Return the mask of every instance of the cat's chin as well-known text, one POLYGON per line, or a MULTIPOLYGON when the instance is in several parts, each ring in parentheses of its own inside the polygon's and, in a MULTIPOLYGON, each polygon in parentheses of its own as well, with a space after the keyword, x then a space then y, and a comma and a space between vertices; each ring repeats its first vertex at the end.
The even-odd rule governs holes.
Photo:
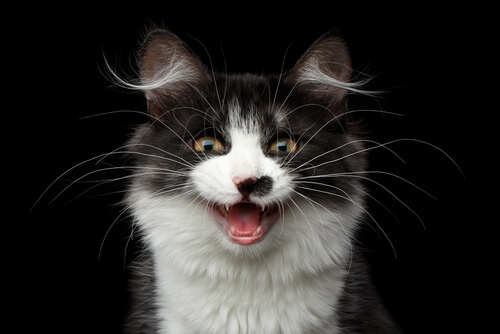
POLYGON ((264 239, 275 223, 279 220, 280 214, 279 206, 275 205, 263 206, 248 202, 242 202, 232 205, 212 205, 212 213, 216 221, 223 232, 231 242, 242 245, 250 245, 258 242, 264 239))

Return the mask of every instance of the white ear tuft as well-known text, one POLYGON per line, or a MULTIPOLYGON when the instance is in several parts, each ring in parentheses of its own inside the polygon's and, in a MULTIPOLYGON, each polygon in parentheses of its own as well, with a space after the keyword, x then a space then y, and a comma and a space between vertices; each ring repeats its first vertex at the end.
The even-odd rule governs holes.
POLYGON ((310 85, 311 90, 330 93, 336 97, 336 100, 341 99, 349 92, 363 93, 360 82, 350 82, 352 71, 350 54, 347 46, 343 39, 334 31, 330 31, 321 36, 305 53, 299 60, 289 74, 291 80, 300 85, 310 85))
POLYGON ((206 78, 206 71, 205 67, 196 55, 190 49, 186 44, 170 31, 162 29, 155 29, 148 34, 144 41, 141 62, 141 85, 138 87, 146 92, 158 89, 167 89, 171 86, 177 83, 189 83, 194 84, 206 78))

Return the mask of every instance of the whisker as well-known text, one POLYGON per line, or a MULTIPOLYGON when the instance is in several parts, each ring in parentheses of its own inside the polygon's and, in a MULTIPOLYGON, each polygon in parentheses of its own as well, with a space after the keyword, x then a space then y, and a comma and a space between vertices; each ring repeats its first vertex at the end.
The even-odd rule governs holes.
MULTIPOLYGON (((338 120, 338 118, 353 113, 364 111, 365 110, 358 110, 348 111, 344 113, 339 115, 335 115, 330 109, 322 105, 318 104, 310 103, 312 104, 305 104, 298 107, 289 112, 287 115, 301 108, 305 107, 314 106, 325 109, 329 112, 334 116, 318 129, 300 148, 295 154, 296 157, 308 144, 312 140, 326 127, 332 122, 338 120)), ((387 112, 380 111, 380 112, 398 115, 400 115, 395 113, 387 112)), ((305 131, 301 136, 302 137, 311 127, 315 125, 314 123, 312 126, 305 131)), ((342 124, 339 123, 339 124, 345 134, 342 124)), ((288 164, 293 160, 293 156, 287 163, 288 164)), ((378 143, 376 142, 367 140, 365 141, 369 142, 378 143)), ((321 155, 329 154, 326 152, 321 155)), ((356 141, 350 141, 351 144, 356 141)), ((397 154, 395 155, 402 160, 397 154)), ((317 158, 313 158, 313 160, 315 159, 317 158)), ((393 151, 389 150, 394 153, 393 151)), ((358 140, 361 141, 363 140, 358 140)), ((348 144, 343 144, 346 145, 348 144)))
POLYGON ((94 160, 99 159, 104 156, 108 155, 108 153, 104 153, 93 157, 79 163, 71 167, 57 177, 42 193, 30 209, 30 213, 35 208, 40 201, 51 188, 61 179, 72 171, 81 166, 94 160))
POLYGON ((206 55, 207 55, 211 71, 212 78, 215 88, 217 98, 218 100, 219 106, 222 110, 222 101, 221 101, 217 85, 215 76, 215 72, 213 64, 212 59, 208 50, 204 44, 198 39, 190 35, 190 37, 200 44, 204 50, 206 55))
POLYGON ((116 225, 119 220, 128 210, 128 208, 123 208, 119 214, 110 225, 106 231, 100 246, 99 249, 98 256, 98 260, 100 260, 102 255, 102 253, 104 246, 106 240, 112 228, 116 225))
POLYGON ((223 111, 226 98, 228 82, 227 62, 226 61, 225 54, 222 45, 222 41, 220 41, 220 44, 219 44, 222 57, 222 59, 224 66, 224 89, 221 107, 221 111, 222 109, 223 111))
MULTIPOLYGON (((163 188, 149 194, 146 198, 143 198, 138 202, 134 204, 139 206, 141 202, 147 201, 156 196, 168 194, 168 193, 191 188, 195 186, 190 184, 180 186, 167 189, 163 188)), ((106 240, 111 230, 125 213, 129 212, 132 206, 133 205, 128 205, 123 207, 120 213, 109 227, 106 232, 101 243, 98 255, 98 259, 100 259, 102 255, 103 248, 106 240)), ((169 197, 169 199, 174 199, 181 195, 184 196, 190 194, 196 190, 191 190, 176 196, 169 197)), ((132 228, 131 237, 133 232, 137 227, 135 227, 135 217, 134 222, 132 228)))
MULTIPOLYGON (((332 212, 324 206, 317 202, 313 200, 309 197, 302 194, 300 192, 294 191, 297 194, 302 197, 310 203, 318 206, 328 212, 339 225, 344 233, 346 237, 347 242, 349 246, 350 262, 347 272, 346 277, 350 270, 352 264, 353 254, 353 249, 352 244, 351 237, 338 217, 332 212)), ((352 201, 351 199, 352 203, 355 203, 352 201)))
MULTIPOLYGON (((424 229, 426 229, 425 225, 423 221, 417 213, 412 209, 403 201, 397 196, 387 188, 380 183, 370 178, 364 176, 358 175, 358 173, 353 172, 351 173, 344 173, 332 174, 320 175, 308 176, 302 177, 305 179, 327 177, 337 177, 356 178, 366 180, 375 184, 380 187, 389 194, 401 204, 415 216, 420 222, 424 229)), ((406 182, 427 194, 431 197, 435 199, 434 197, 423 190, 419 187, 408 181, 403 178, 396 176, 400 179, 406 182)), ((394 174, 383 172, 379 173, 395 176, 394 174)), ((371 173, 369 172, 358 172, 361 173, 371 173)), ((376 171, 370 171, 373 172, 378 172, 376 171)))
MULTIPOLYGON (((177 107, 165 111, 163 114, 158 117, 146 112, 131 110, 122 110, 96 114, 83 117, 80 119, 86 119, 94 117, 110 115, 117 113, 133 113, 143 115, 148 117, 152 119, 153 121, 149 126, 150 129, 155 123, 159 123, 167 129, 177 137, 186 147, 190 149, 192 153, 198 157, 200 161, 204 161, 199 155, 184 139, 184 138, 177 133, 163 121, 162 121, 161 117, 176 110, 181 109, 187 109, 194 110, 206 115, 204 111, 196 108, 190 107, 177 107)), ((140 137, 135 144, 140 145, 139 141, 140 137)), ((133 145, 134 144, 128 144, 133 145)))
MULTIPOLYGON (((339 115, 335 115, 330 109, 324 106, 319 104, 315 104, 311 103, 312 104, 305 104, 298 107, 287 113, 286 116, 299 109, 305 107, 315 106, 321 108, 325 109, 335 117, 332 118, 317 130, 301 147, 296 153, 295 156, 296 156, 306 147, 309 142, 313 139, 327 126, 332 122, 336 120, 340 117, 350 114, 358 112, 364 112, 369 111, 374 112, 378 112, 391 115, 402 116, 401 114, 390 112, 378 110, 365 110, 361 109, 348 111, 344 113, 339 115)), ((396 154, 391 149, 386 148, 394 154, 401 160, 403 159, 396 154)), ((309 130, 312 126, 303 132, 300 138, 309 130)), ((374 141, 368 140, 364 140, 367 142, 378 143, 374 141)), ((293 156, 287 163, 289 164, 293 159, 293 156)), ((339 123, 339 124, 343 130, 343 126, 339 123)), ((379 144, 384 146, 388 144, 379 144)), ((326 152, 322 155, 327 154, 326 152)), ((349 142, 354 142, 353 140, 349 142)))
MULTIPOLYGON (((284 167, 290 164, 293 160, 301 151, 305 145, 305 143, 299 150, 296 154, 293 155, 291 159, 288 160, 288 159, 293 152, 292 151, 294 150, 290 150, 280 165, 282 167, 284 167)), ((304 131, 300 136, 296 142, 300 141, 302 138, 315 124, 313 124, 304 131)), ((289 132, 291 134, 293 133, 290 129, 289 132)), ((293 138, 294 140, 295 142, 295 138, 293 138)))
POLYGON ((394 155, 404 163, 405 161, 394 151, 386 146, 393 143, 397 141, 394 141, 383 144, 372 140, 360 139, 358 140, 353 140, 349 142, 322 153, 314 157, 291 170, 286 172, 291 173, 299 169, 302 171, 319 167, 328 164, 337 162, 347 158, 351 156, 379 148, 384 148, 394 155), (361 149, 359 150, 336 159, 327 161, 311 167, 305 168, 301 168, 319 158, 328 154, 330 154, 342 148, 357 143, 369 143, 377 145, 372 147, 361 149))
POLYGON ((280 72, 278 79, 277 85, 273 100, 271 108, 271 110, 274 110, 274 108, 276 101, 279 89, 284 71, 284 67, 286 58, 286 56, 291 46, 291 43, 287 48, 283 57, 283 59, 280 72))
POLYGON ((195 186, 193 185, 184 185, 184 186, 176 188, 170 189, 163 188, 157 191, 156 191, 151 195, 155 196, 159 196, 167 194, 171 192, 192 188, 194 188, 190 190, 183 193, 180 193, 174 196, 169 196, 169 200, 176 199, 182 196, 186 197, 190 195, 191 194, 196 192, 195 186))
POLYGON ((143 170, 141 169, 155 170, 162 174, 187 176, 190 174, 176 170, 171 170, 163 168, 149 167, 123 166, 118 167, 111 167, 94 170, 83 175, 79 177, 73 181, 56 195, 49 203, 49 205, 51 204, 71 187, 75 184, 79 182, 83 179, 89 176, 97 173, 109 171, 114 170, 127 170, 134 169, 143 170))
POLYGON ((171 153, 152 145, 139 143, 125 145, 110 152, 105 155, 100 159, 96 163, 96 164, 100 162, 110 155, 116 154, 133 155, 138 155, 150 157, 158 159, 170 161, 178 164, 182 165, 191 169, 195 167, 193 164, 177 155, 171 153), (163 156, 148 153, 133 151, 121 151, 119 150, 131 146, 142 146, 152 148, 158 150, 163 153, 174 157, 177 159, 174 159, 163 156))
POLYGON ((284 203, 280 201, 278 204, 278 208, 281 218, 281 226, 279 236, 278 234, 278 239, 280 238, 283 232, 285 224, 285 218, 284 214, 285 212, 285 208, 284 203))
POLYGON ((138 227, 138 226, 134 218, 131 224, 130 229, 130 233, 127 239, 127 240, 124 251, 123 258, 123 266, 125 270, 127 266, 126 263, 127 252, 130 242, 134 239, 135 231, 138 227))
POLYGON ((390 210, 381 202, 374 197, 368 192, 364 190, 360 187, 358 187, 355 185, 351 183, 348 183, 348 184, 356 189, 361 192, 372 200, 379 205, 384 209, 390 214, 391 214, 396 221, 401 225, 401 223, 400 221, 394 213, 390 210))
MULTIPOLYGON (((384 230, 374 217, 366 210, 363 206, 351 199, 350 202, 354 205, 360 209, 375 223, 378 228, 383 234, 386 239, 389 243, 392 249, 396 259, 397 255, 396 250, 392 242, 384 230)), ((326 194, 335 195, 335 194, 320 190, 311 188, 303 188, 311 191, 315 191, 326 194)), ((341 208, 339 208, 344 211, 346 210, 341 208)), ((342 225, 342 229, 344 229, 343 227, 342 225)), ((319 202, 318 205, 320 205, 319 202)))
POLYGON ((430 197, 435 200, 437 200, 437 198, 417 185, 406 179, 393 173, 382 171, 378 171, 371 170, 367 171, 347 172, 328 174, 318 175, 304 176, 298 177, 297 180, 311 179, 327 177, 346 177, 355 176, 360 178, 367 179, 373 182, 375 182, 374 180, 367 178, 360 177, 359 174, 380 174, 390 176, 398 179, 406 183, 430 197))
POLYGON ((131 113, 149 117, 154 119, 158 118, 148 113, 143 111, 131 110, 113 110, 115 111, 110 111, 106 112, 93 114, 85 116, 79 118, 79 120, 84 120, 96 117, 108 116, 119 113, 131 113))
POLYGON ((414 142, 429 146, 444 155, 450 162, 454 164, 454 165, 460 173, 464 180, 466 180, 465 174, 464 173, 456 161, 448 154, 443 150, 437 146, 428 142, 422 140, 411 138, 402 138, 388 143, 400 142, 404 141, 413 142, 414 142))
POLYGON ((296 182, 298 181, 293 181, 294 183, 303 184, 312 184, 329 187, 339 191, 345 195, 345 197, 335 193, 307 187, 301 186, 297 186, 297 188, 299 188, 317 191, 318 192, 322 192, 326 194, 341 198, 347 200, 352 201, 352 199, 347 192, 338 187, 332 185, 326 184, 319 182, 304 181, 296 182))
MULTIPOLYGON (((300 213, 301 213, 305 220, 308 224, 310 228, 312 237, 313 236, 315 236, 314 229, 306 214, 305 214, 297 203, 290 197, 289 200, 292 204, 293 203, 300 213)), ((316 246, 317 248, 316 241, 315 240, 313 247, 313 252, 311 255, 309 259, 312 259, 314 256, 316 252, 316 246)), ((313 238, 314 240, 316 239, 314 238, 313 238)))
POLYGON ((306 196, 295 190, 292 191, 307 201, 315 211, 318 218, 319 218, 319 222, 321 226, 322 232, 323 235, 324 233, 324 224, 323 219, 320 214, 316 208, 313 204, 314 201, 310 200, 311 199, 307 196, 306 196))

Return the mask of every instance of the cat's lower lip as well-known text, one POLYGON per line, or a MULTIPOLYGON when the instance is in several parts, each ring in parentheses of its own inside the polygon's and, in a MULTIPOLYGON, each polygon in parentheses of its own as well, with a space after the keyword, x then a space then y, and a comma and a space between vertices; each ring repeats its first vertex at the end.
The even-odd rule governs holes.
POLYGON ((214 205, 213 208, 215 219, 223 231, 227 236, 229 240, 235 243, 243 245, 248 245, 256 243, 263 239, 279 217, 278 205, 264 206, 260 206, 250 203, 238 203, 233 206, 229 205, 214 205), (244 211, 250 212, 250 216, 254 216, 255 221, 249 223, 250 227, 242 228, 231 222, 230 216, 230 212, 239 211, 234 208, 237 206, 243 206, 247 207, 244 211))

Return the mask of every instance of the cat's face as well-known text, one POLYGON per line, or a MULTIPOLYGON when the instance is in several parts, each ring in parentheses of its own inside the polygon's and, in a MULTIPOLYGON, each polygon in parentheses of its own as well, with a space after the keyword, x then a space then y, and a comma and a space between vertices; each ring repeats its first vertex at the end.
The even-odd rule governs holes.
POLYGON ((150 35, 145 44, 142 67, 143 84, 148 100, 151 122, 141 127, 129 143, 134 151, 133 157, 138 168, 129 200, 153 244, 184 244, 208 252, 215 248, 237 254, 260 254, 287 243, 306 243, 310 245, 323 242, 346 243, 353 229, 364 193, 358 179, 349 176, 364 170, 366 163, 355 124, 349 121, 346 106, 346 93, 350 88, 346 83, 350 74, 347 50, 341 40, 332 35, 325 35, 306 53, 292 70, 280 76, 224 75, 209 72, 176 36, 161 30, 150 35))

